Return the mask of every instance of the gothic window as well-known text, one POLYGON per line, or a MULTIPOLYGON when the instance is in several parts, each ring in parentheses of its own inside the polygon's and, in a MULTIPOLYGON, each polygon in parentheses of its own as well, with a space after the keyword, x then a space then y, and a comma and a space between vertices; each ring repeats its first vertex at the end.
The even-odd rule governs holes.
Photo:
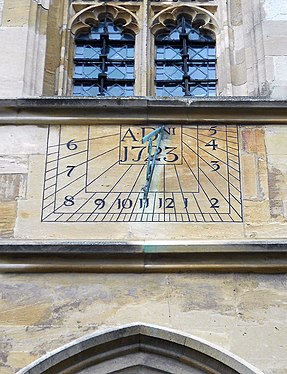
POLYGON ((74 61, 74 75, 73 79, 74 83, 73 96, 134 96, 134 35, 123 30, 121 26, 117 25, 110 19, 106 16, 103 21, 99 22, 97 26, 92 27, 88 33, 80 33, 75 39, 76 47, 74 61))
POLYGON ((156 96, 216 96, 216 73, 215 66, 216 62, 215 51, 215 42, 212 37, 204 33, 198 28, 193 27, 190 21, 184 16, 180 16, 177 20, 176 26, 170 25, 166 25, 168 28, 168 32, 160 33, 156 38, 156 77, 155 81, 156 89, 156 96))
POLYGON ((208 9, 186 4, 162 4, 145 0, 141 2, 115 2, 90 4, 86 5, 81 2, 73 4, 75 15, 71 21, 70 27, 74 46, 71 50, 74 60, 73 68, 68 69, 68 79, 72 78, 73 88, 67 90, 75 96, 145 96, 149 95, 160 96, 216 96, 216 71, 215 36, 218 26, 214 16, 208 9))

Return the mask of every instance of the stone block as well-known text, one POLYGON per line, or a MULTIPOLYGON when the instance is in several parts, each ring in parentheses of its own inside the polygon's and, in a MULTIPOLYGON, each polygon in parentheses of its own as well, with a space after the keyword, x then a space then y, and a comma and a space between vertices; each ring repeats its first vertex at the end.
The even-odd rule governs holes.
POLYGON ((270 219, 270 209, 269 202, 270 201, 267 200, 263 201, 246 201, 244 205, 244 220, 246 223, 255 222, 268 222, 270 219))
POLYGON ((230 13, 231 19, 230 21, 232 26, 237 26, 242 24, 243 23, 242 10, 241 1, 239 0, 235 0, 230 3, 230 13))
POLYGON ((39 3, 33 2, 31 4, 29 22, 29 30, 27 39, 25 69, 25 77, 23 91, 23 96, 41 96, 43 92, 43 86, 46 51, 46 46, 47 38, 46 40, 47 18, 48 12, 43 7, 39 6, 39 3))
POLYGON ((269 198, 269 193, 268 178, 268 174, 267 161, 265 157, 259 157, 258 160, 258 169, 259 173, 258 177, 259 181, 259 198, 260 200, 264 200, 269 198))
POLYGON ((13 235, 14 228, 16 219, 16 202, 12 201, 13 202, 1 202, 0 200, 0 238, 3 238, 12 237, 13 235))
POLYGON ((254 61, 255 57, 254 51, 255 52, 251 44, 250 46, 246 46, 244 49, 246 61, 246 68, 251 70, 253 74, 254 61))
POLYGON ((24 174, 28 172, 28 156, 26 155, 0 155, 0 174, 24 174))
POLYGON ((286 189, 287 181, 287 175, 286 156, 273 155, 268 157, 269 181, 268 179, 269 187, 269 191, 271 203, 271 207, 272 217, 278 220, 283 219, 284 215, 284 205, 283 201, 287 200, 287 187, 286 189))
MULTIPOLYGON (((286 56, 280 55, 282 56, 274 56, 274 65, 275 79, 279 82, 287 81, 287 74, 286 70, 287 58, 287 50, 286 52, 286 56)), ((276 45, 277 49, 279 50, 282 48, 278 48, 278 44, 276 45)), ((287 38, 286 40, 286 45, 287 43, 287 38)))
MULTIPOLYGON (((268 359, 264 360, 265 357, 272 358, 272 362, 276 356, 278 360, 285 360, 285 346, 287 330, 285 326, 282 325, 278 326, 276 321, 270 321, 269 323, 259 324, 257 322, 253 322, 253 326, 248 327, 244 326, 238 329, 232 333, 233 337, 233 343, 231 349, 232 352, 240 356, 244 356, 247 361, 258 367, 262 367, 262 360, 266 361, 264 367, 267 366, 271 369, 270 362, 268 364, 268 359), (255 343, 251 353, 249 349, 251 340, 255 343), (283 344, 278 344, 279 341, 284 342, 283 344), (261 342, 260 344, 256 344, 256 342, 261 342)), ((254 310, 258 309, 256 304, 254 310)), ((263 373, 266 373, 265 369, 263 373)), ((280 372, 283 374, 284 371, 280 372)))
POLYGON ((273 57, 269 56, 267 56, 265 57, 266 75, 266 79, 269 83, 270 82, 274 81, 275 77, 274 66, 274 62, 273 57))
POLYGON ((15 27, 11 28, 3 27, 0 30, 1 59, 0 70, 0 98, 14 97, 22 95, 24 77, 24 73, 26 53, 27 27, 15 27))
POLYGON ((28 24, 30 4, 31 4, 30 0, 5 0, 3 10, 2 21, 2 25, 10 27, 21 26, 28 24))
POLYGON ((245 49, 243 48, 239 50, 236 50, 235 53, 235 62, 236 64, 240 64, 244 63, 245 59, 245 49))
POLYGON ((259 127, 256 127, 252 128, 244 128, 242 131, 242 142, 244 151, 248 153, 254 153, 261 156, 266 154, 265 153, 265 152, 264 129, 258 128, 259 127))
POLYGON ((270 38, 275 37, 281 36, 283 37, 287 37, 286 21, 278 21, 270 20, 266 20, 262 22, 263 33, 265 38, 270 37, 270 38))
POLYGON ((4 306, 0 312, 0 325, 11 325, 15 326, 24 325, 24 326, 31 325, 40 324, 42 320, 47 318, 50 314, 50 304, 40 304, 36 302, 32 305, 8 305, 4 306))
POLYGON ((287 4, 285 1, 279 0, 265 0, 264 3, 265 18, 266 20, 277 21, 286 21, 287 19, 287 4))
POLYGON ((270 210, 272 219, 277 221, 277 222, 281 220, 280 218, 283 217, 284 214, 284 210, 283 201, 281 200, 272 199, 270 203, 270 210))
POLYGON ((287 227, 287 223, 281 223, 274 221, 273 222, 263 223, 265 224, 261 223, 247 224, 245 227, 245 232, 246 238, 261 239, 279 239, 286 238, 287 227))
POLYGON ((248 88, 248 84, 246 83, 243 84, 238 86, 234 85, 232 87, 232 91, 230 91, 230 93, 232 92, 232 95, 237 96, 245 96, 249 94, 248 88))
POLYGON ((0 27, 2 24, 2 15, 4 3, 4 0, 0 0, 0 27))
POLYGON ((241 25, 233 28, 234 34, 234 46, 235 50, 240 50, 244 48, 245 47, 244 40, 244 27, 241 25))
POLYGON ((0 174, 0 201, 11 201, 16 200, 19 198, 24 198, 26 193, 26 179, 27 179, 26 175, 20 174, 0 174))
POLYGON ((257 161, 255 155, 243 154, 241 156, 242 173, 243 185, 243 197, 248 200, 251 199, 257 199, 258 197, 258 174, 257 161))
POLYGON ((268 156, 268 157, 274 155, 287 155, 287 130, 285 126, 267 126, 265 132, 266 130, 265 144, 266 142, 266 152, 268 156))
POLYGON ((17 155, 40 154, 44 154, 46 150, 46 143, 47 127, 27 126, 0 126, 0 137, 1 141, 0 146, 0 155, 17 155))
POLYGON ((286 81, 279 83, 281 82, 276 81, 276 83, 271 85, 270 86, 270 97, 273 99, 286 99, 287 95, 287 85, 286 81))
MULTIPOLYGON (((264 40, 264 44, 265 54, 271 56, 276 56, 280 58, 287 54, 287 36, 276 36, 271 37, 268 37, 264 40)), ((285 71, 285 75, 286 77, 286 73, 285 71)))
POLYGON ((28 352, 18 351, 12 351, 8 353, 7 361, 7 365, 14 368, 18 371, 19 370, 26 366, 37 358, 38 357, 28 352))

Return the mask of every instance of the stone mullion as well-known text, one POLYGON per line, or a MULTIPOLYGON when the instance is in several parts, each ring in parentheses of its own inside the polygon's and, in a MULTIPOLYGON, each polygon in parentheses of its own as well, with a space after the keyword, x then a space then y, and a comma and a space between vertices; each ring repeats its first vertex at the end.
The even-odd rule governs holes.
MULTIPOLYGON (((29 96, 33 95, 38 96, 42 95, 43 76, 45 60, 43 52, 46 48, 46 37, 47 21, 48 9, 44 8, 39 1, 35 3, 31 1, 29 11, 25 15, 26 24, 25 25, 19 22, 19 25, 8 26, 8 23, 11 18, 11 12, 15 11, 15 4, 7 2, 5 3, 2 2, 2 7, 4 4, 3 15, 7 15, 3 21, 7 20, 7 24, 6 27, 14 27, 21 26, 26 39, 23 45, 26 45, 26 53, 23 53, 24 57, 22 67, 18 66, 19 71, 23 71, 23 75, 22 80, 23 84, 21 92, 22 96, 29 96)), ((21 14, 22 9, 20 7, 17 14, 21 14)), ((23 54, 22 53, 18 51, 19 54, 23 54)))
MULTIPOLYGON (((67 36, 68 14, 68 2, 64 1, 62 7, 62 14, 63 20, 62 29, 61 42, 60 65, 58 71, 58 82, 57 80, 58 85, 55 90, 59 96, 67 95, 69 86, 69 76, 68 63, 66 59, 68 54, 67 54, 66 50, 69 52, 70 45, 67 41, 67 36)), ((71 63, 70 57, 68 62, 71 63)), ((73 50, 74 53, 74 47, 73 50)))
POLYGON ((139 33, 136 34, 135 43, 135 85, 134 92, 135 96, 146 96, 148 93, 148 71, 149 73, 148 64, 149 66, 148 57, 148 52, 147 54, 148 44, 147 40, 148 38, 148 0, 143 0, 139 13, 139 22, 140 24, 139 33))

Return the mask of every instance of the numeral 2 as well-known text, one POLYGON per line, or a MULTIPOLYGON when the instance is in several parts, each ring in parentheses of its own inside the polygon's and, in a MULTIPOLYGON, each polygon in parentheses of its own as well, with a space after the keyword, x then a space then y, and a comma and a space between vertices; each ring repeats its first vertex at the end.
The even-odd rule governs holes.
POLYGON ((211 198, 210 201, 211 204, 210 208, 216 209, 220 208, 219 200, 216 198, 211 198))

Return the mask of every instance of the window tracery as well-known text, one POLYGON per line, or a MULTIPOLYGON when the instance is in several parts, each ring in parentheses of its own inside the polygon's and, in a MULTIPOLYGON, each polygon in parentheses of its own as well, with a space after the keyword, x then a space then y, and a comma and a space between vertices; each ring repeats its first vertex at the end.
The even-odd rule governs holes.
POLYGON ((99 3, 93 5, 80 2, 72 5, 76 13, 71 22, 71 33, 74 37, 75 48, 74 52, 73 87, 71 94, 78 96, 140 96, 144 95, 161 96, 214 96, 216 92, 216 86, 215 67, 216 63, 215 50, 215 33, 218 26, 215 18, 208 6, 201 7, 184 3, 177 4, 150 2, 145 0, 141 2, 132 2, 118 1, 99 3), (118 40, 112 40, 117 33, 118 40))
POLYGON ((117 26, 106 14, 103 21, 102 21, 92 28, 88 34, 79 34, 75 39, 76 47, 74 61, 74 75, 73 80, 74 82, 73 95, 78 96, 134 96, 134 35, 130 33, 125 32, 121 26, 117 26))
POLYGON ((192 26, 192 22, 184 16, 180 16, 177 20, 176 26, 171 25, 167 26, 169 28, 169 32, 160 33, 156 38, 156 77, 155 81, 156 91, 156 96, 216 96, 216 75, 215 66, 216 62, 215 51, 215 44, 214 40, 211 36, 202 33, 200 29, 192 26))

